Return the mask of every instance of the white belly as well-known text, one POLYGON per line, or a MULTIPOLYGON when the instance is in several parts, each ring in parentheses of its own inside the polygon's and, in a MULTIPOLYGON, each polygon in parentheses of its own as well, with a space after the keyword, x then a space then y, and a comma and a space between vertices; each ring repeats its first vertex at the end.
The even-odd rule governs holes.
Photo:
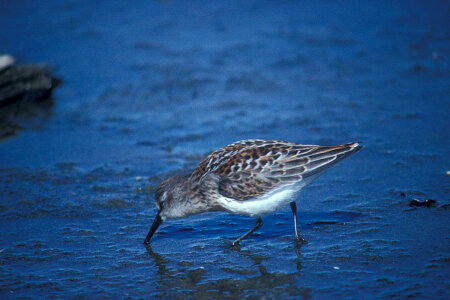
POLYGON ((241 214, 250 216, 255 217, 260 217, 273 212, 285 206, 292 201, 293 201, 296 195, 304 185, 296 184, 279 189, 272 192, 262 197, 249 200, 241 201, 235 200, 230 198, 222 197, 219 202, 223 208, 232 213, 241 214))

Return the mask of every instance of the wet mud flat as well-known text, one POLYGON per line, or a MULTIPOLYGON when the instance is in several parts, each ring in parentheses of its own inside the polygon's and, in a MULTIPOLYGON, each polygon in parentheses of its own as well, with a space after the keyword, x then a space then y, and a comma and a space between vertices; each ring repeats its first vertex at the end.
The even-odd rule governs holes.
POLYGON ((109 297, 113 296, 179 298, 275 297, 290 298, 446 298, 449 293, 450 232, 448 163, 449 57, 448 4, 440 2, 416 3, 343 3, 336 1, 315 4, 300 2, 217 2, 209 3, 172 1, 158 2, 137 1, 131 6, 114 0, 107 3, 51 1, 45 7, 32 3, 6 4, 0 15, 2 50, 25 62, 48 62, 64 82, 54 93, 54 104, 47 110, 45 119, 21 118, 16 135, 0 142, 0 297, 109 297), (289 208, 265 217, 263 227, 236 248, 229 247, 230 241, 253 226, 254 219, 222 213, 203 214, 164 223, 148 248, 141 244, 156 213, 153 196, 156 185, 169 176, 190 171, 208 153, 231 142, 248 138, 273 138, 308 144, 334 144, 358 140, 366 148, 330 169, 301 193, 297 201, 301 231, 309 243, 299 249, 294 245, 292 220, 289 208))

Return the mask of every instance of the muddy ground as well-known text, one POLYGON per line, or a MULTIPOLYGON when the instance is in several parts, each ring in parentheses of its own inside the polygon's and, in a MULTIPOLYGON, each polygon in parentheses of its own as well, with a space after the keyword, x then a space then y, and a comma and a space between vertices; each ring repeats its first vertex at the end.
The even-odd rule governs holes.
POLYGON ((45 62, 63 81, 45 112, 17 117, 18 131, 0 142, 0 297, 5 298, 28 297, 110 297, 114 296, 178 298, 233 298, 245 296, 253 298, 444 298, 449 296, 450 229, 449 206, 449 115, 450 43, 449 4, 444 1, 405 1, 397 2, 325 1, 317 3, 290 1, 132 1, 50 1, 45 2, 9 1, 0 5, 0 52, 12 54, 18 63, 45 62), (327 171, 297 198, 301 230, 310 244, 297 249, 294 244, 292 222, 289 207, 264 218, 264 226, 237 248, 230 248, 229 241, 253 226, 254 219, 217 212, 164 223, 148 249, 141 244, 156 213, 153 191, 162 180, 175 173, 189 172, 207 153, 235 141, 249 138, 273 138, 308 144, 333 144, 358 141, 366 148, 327 171), (437 201, 430 207, 410 207, 412 199, 437 201))

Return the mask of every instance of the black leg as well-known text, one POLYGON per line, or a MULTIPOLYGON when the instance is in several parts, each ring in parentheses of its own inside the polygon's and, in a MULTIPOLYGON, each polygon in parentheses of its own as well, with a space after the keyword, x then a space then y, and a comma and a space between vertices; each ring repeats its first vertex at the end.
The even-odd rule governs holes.
POLYGON ((298 233, 297 220, 297 209, 295 201, 292 201, 290 204, 293 215, 294 220, 295 236, 297 241, 301 244, 307 244, 307 241, 301 237, 298 233))
POLYGON ((239 242, 245 238, 259 228, 263 225, 263 222, 261 218, 258 218, 254 227, 244 234, 238 238, 234 241, 232 242, 232 246, 239 244, 239 242))
POLYGON ((156 231, 158 227, 159 227, 163 220, 162 219, 160 216, 160 212, 159 211, 147 235, 144 241, 144 244, 149 244, 149 242, 151 238, 156 231))

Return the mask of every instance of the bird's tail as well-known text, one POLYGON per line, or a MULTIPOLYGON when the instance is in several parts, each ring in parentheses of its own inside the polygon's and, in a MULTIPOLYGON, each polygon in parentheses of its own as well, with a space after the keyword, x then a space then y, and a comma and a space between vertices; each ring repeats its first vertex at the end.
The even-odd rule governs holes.
POLYGON ((358 143, 349 143, 345 144, 330 146, 316 146, 310 151, 304 154, 304 158, 308 160, 303 166, 307 169, 302 173, 303 179, 318 174, 347 157, 359 151, 363 147, 358 143))

